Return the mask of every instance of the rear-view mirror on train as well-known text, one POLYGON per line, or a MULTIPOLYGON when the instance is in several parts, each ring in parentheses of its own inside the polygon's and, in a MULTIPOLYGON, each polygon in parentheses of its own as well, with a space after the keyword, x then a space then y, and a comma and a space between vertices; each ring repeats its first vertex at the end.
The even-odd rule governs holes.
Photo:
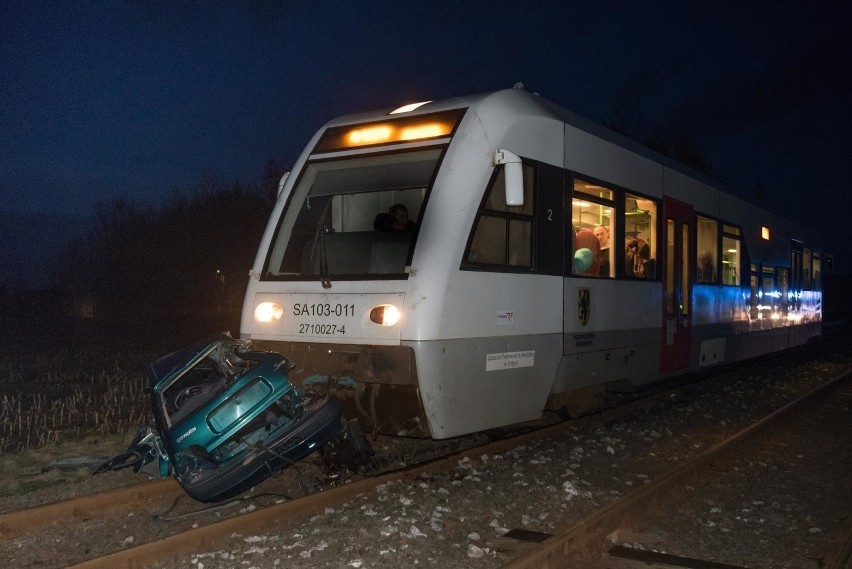
POLYGON ((504 165, 505 192, 506 206, 522 206, 524 203, 523 171, 521 158, 517 155, 504 149, 496 149, 494 157, 494 165, 504 165))

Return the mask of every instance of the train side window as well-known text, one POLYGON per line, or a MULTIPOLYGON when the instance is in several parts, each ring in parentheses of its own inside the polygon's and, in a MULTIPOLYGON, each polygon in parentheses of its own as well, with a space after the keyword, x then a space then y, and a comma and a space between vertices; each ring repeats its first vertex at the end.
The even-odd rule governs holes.
POLYGON ((778 312, 780 316, 787 316, 789 309, 789 301, 788 297, 789 289, 789 269, 779 267, 777 270, 777 285, 778 301, 779 305, 778 312))
POLYGON ((765 295, 769 294, 770 295, 775 292, 775 273, 776 275, 775 267, 771 266, 762 266, 762 270, 761 289, 765 295))
POLYGON ((802 257, 801 251, 794 251, 791 252, 791 271, 792 275, 791 282, 791 287, 795 290, 799 290, 801 287, 801 279, 802 257))
POLYGON ((506 265, 506 239, 507 233, 506 220, 502 218, 482 215, 478 220, 474 237, 468 256, 468 262, 491 265, 506 265))
POLYGON ((757 319, 759 312, 758 308, 759 304, 759 266, 752 264, 750 267, 750 291, 749 314, 750 319, 757 319))
POLYGON ((615 277, 615 249, 611 246, 615 236, 614 217, 614 190, 576 177, 573 183, 572 214, 572 223, 575 234, 576 249, 573 253, 572 274, 593 277, 615 277))
POLYGON ((533 200, 534 174, 534 167, 525 163, 523 167, 524 189, 524 204, 520 206, 508 206, 505 201, 505 181, 503 167, 498 167, 478 214, 474 227, 473 235, 464 257, 464 264, 470 266, 530 270, 533 265, 532 245, 534 206, 533 200))
POLYGON ((740 285, 740 277, 738 269, 741 263, 741 232, 739 228, 731 225, 723 224, 722 249, 722 265, 721 267, 722 285, 740 285))
POLYGON ((812 284, 812 254, 811 249, 806 247, 807 248, 803 248, 803 277, 802 286, 803 290, 811 290, 812 284))
POLYGON ((510 206, 506 204, 505 193, 505 180, 504 169, 502 166, 497 168, 496 176, 488 193, 486 199, 483 209, 499 212, 511 213, 532 216, 534 211, 533 203, 534 169, 532 165, 524 164, 523 169, 524 193, 524 203, 520 206, 510 206))
POLYGON ((780 308, 778 298, 778 293, 775 280, 776 274, 776 269, 772 266, 762 266, 761 271, 761 275, 759 299, 759 318, 771 318, 775 316, 780 308))
POLYGON ((532 267, 531 245, 532 239, 531 233, 532 229, 532 222, 528 220, 509 219, 508 262, 509 266, 514 267, 532 267))
POLYGON ((791 310, 797 310, 800 308, 802 276, 802 253, 800 244, 793 242, 791 252, 790 288, 789 297, 791 310))
POLYGON ((624 275, 630 277, 653 279, 657 276, 656 264, 657 254, 657 204, 653 200, 627 193, 625 197, 625 207, 623 215, 623 220, 625 240, 624 275))
POLYGON ((716 284, 717 280, 717 269, 718 265, 717 261, 718 241, 718 221, 697 215, 696 241, 696 283, 716 284))
POLYGON ((812 290, 817 291, 822 290, 821 279, 821 258, 819 254, 814 250, 812 257, 813 276, 812 283, 812 290))

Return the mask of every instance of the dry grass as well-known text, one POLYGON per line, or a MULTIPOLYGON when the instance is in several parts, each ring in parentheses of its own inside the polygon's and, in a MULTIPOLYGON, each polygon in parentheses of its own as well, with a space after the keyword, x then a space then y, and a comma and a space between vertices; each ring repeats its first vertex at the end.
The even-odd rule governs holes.
POLYGON ((112 354, 102 353, 95 349, 81 350, 62 349, 54 352, 35 355, 21 352, 0 354, 0 454, 19 453, 94 436, 100 437, 123 436, 150 421, 150 402, 142 373, 144 362, 156 359, 140 354, 112 354))
POLYGON ((102 437, 88 436, 79 438, 70 436, 58 443, 52 443, 37 449, 0 455, 0 512, 10 509, 6 499, 10 497, 60 485, 65 488, 69 483, 84 482, 87 490, 92 488, 92 464, 88 463, 76 468, 56 468, 55 465, 70 458, 94 458, 105 459, 115 455, 125 449, 132 439, 132 433, 102 437))

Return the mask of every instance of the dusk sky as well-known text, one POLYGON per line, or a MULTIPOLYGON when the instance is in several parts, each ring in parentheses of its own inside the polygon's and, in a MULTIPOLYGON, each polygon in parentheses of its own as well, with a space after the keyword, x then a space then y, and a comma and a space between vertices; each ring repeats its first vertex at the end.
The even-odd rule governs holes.
POLYGON ((26 264, 20 244, 9 241, 9 233, 48 232, 54 216, 39 225, 6 223, 20 214, 86 217, 98 202, 122 195, 158 206, 177 188, 192 188, 205 174, 249 184, 258 182, 268 159, 290 166, 312 134, 327 120, 344 114, 507 88, 518 82, 548 99, 600 123, 612 117, 618 101, 628 94, 645 129, 672 122, 695 137, 711 164, 714 177, 745 197, 760 180, 776 212, 824 229, 825 249, 836 254, 840 271, 852 272, 850 131, 852 117, 852 2, 703 1, 503 2, 296 2, 247 1, 239 2, 52 2, 0 0, 0 194, 1 280, 26 264))

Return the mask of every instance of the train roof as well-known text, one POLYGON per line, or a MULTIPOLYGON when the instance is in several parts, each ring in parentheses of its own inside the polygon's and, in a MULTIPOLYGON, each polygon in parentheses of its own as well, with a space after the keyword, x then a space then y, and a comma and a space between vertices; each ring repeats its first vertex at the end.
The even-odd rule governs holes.
MULTIPOLYGON (((519 82, 512 88, 428 102, 407 114, 411 116, 461 108, 467 108, 478 114, 489 113, 495 108, 500 112, 555 120, 573 127, 690 178, 725 194, 742 203, 743 207, 762 212, 761 216, 782 221, 791 229, 791 238, 805 241, 810 245, 821 246, 817 232, 808 230, 784 216, 769 210, 763 204, 758 205, 741 196, 742 192, 732 191, 730 187, 709 175, 698 171, 641 143, 525 89, 519 82)), ((374 121, 378 118, 388 116, 395 109, 389 108, 381 110, 338 117, 324 126, 329 127, 362 122, 374 121)))
MULTIPOLYGON (((706 184, 722 189, 718 181, 646 146, 605 126, 565 108, 533 92, 527 91, 520 83, 511 88, 435 101, 431 101, 417 108, 411 115, 430 113, 459 108, 470 108, 477 112, 486 106, 495 105, 519 115, 536 116, 553 119, 569 125, 626 149, 641 156, 696 179, 706 184)), ((376 120, 377 116, 386 116, 396 109, 389 108, 375 111, 341 116, 329 122, 326 127, 376 120)))

